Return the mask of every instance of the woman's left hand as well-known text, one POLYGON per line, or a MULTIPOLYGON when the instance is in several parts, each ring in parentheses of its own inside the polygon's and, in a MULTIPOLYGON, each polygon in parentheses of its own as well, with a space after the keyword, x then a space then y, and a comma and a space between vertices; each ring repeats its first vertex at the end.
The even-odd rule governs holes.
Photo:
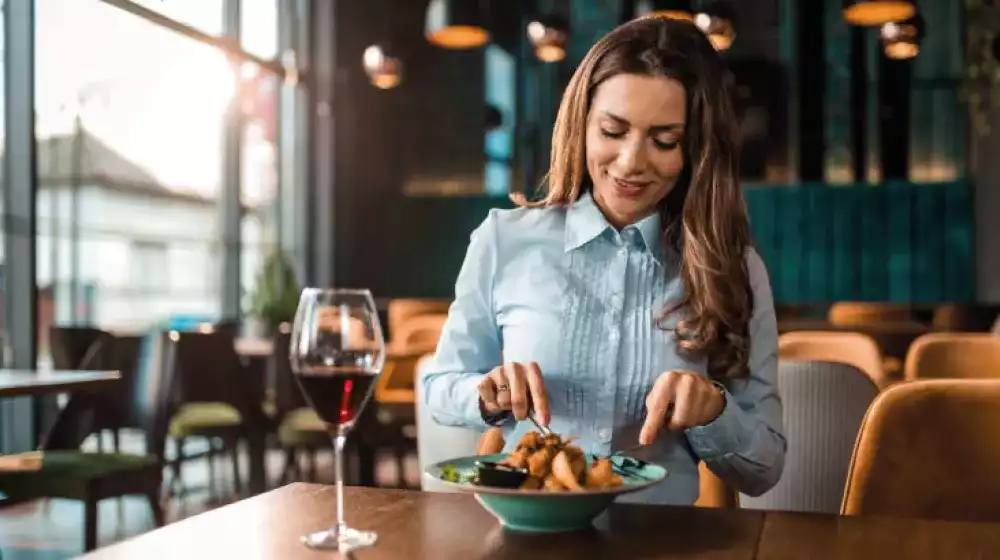
POLYGON ((673 370, 660 375, 646 399, 646 418, 639 436, 640 445, 649 445, 654 441, 661 428, 665 427, 673 432, 706 424, 714 420, 722 411, 725 405, 725 397, 718 387, 705 377, 694 372, 682 370, 673 370))

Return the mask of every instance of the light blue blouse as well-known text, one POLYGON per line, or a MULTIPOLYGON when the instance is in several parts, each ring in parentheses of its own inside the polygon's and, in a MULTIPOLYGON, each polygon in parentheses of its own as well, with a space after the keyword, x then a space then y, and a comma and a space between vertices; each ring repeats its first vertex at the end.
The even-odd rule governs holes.
MULTIPOLYGON (((659 310, 684 290, 675 251, 660 252, 660 216, 653 215, 618 231, 608 223, 588 192, 571 206, 492 211, 474 233, 456 284, 456 294, 434 358, 423 378, 425 405, 439 424, 487 429, 480 414, 477 387, 482 375, 504 362, 536 362, 540 365, 550 401, 552 430, 565 436, 575 436, 586 453, 605 454, 635 446, 643 422, 645 397, 660 373, 680 368, 706 374, 705 359, 691 360, 677 353, 673 331, 660 328, 653 322, 659 310)), ((786 446, 782 426, 782 407, 777 388, 777 328, 767 271, 757 252, 748 251, 748 267, 754 298, 748 378, 727 383, 725 410, 711 423, 680 432, 661 431, 655 443, 633 454, 665 466, 670 473, 665 483, 629 496, 630 500, 653 503, 692 504, 699 494, 698 461, 703 459, 712 471, 741 492, 757 496, 772 487, 781 476, 786 446)), ((532 425, 511 420, 503 429, 509 450, 532 425)), ((668 325, 677 323, 677 316, 667 318, 668 325)))

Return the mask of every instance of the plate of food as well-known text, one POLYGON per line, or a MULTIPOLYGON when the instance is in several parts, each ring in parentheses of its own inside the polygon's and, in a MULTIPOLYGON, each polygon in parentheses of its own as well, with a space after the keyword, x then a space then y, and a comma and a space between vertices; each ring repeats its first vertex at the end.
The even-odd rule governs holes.
POLYGON ((535 532, 558 532, 584 529, 620 495, 640 490, 662 482, 668 474, 663 467, 626 455, 595 456, 586 454, 570 440, 551 433, 544 435, 535 430, 524 434, 513 452, 455 458, 429 466, 424 474, 455 490, 473 493, 484 508, 489 511, 508 529, 535 532))

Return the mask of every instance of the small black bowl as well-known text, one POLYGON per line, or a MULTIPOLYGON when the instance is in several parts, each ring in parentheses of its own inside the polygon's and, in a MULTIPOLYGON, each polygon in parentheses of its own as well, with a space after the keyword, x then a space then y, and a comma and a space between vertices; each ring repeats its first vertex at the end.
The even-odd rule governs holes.
POLYGON ((484 461, 475 461, 475 473, 474 484, 485 486, 503 488, 517 488, 521 486, 530 475, 527 469, 514 467, 497 463, 484 461))

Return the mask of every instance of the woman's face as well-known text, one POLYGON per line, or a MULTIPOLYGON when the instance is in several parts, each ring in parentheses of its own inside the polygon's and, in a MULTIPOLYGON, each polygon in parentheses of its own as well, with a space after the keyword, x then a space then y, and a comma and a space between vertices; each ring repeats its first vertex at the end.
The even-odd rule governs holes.
POLYGON ((632 74, 618 74, 604 81, 594 93, 587 122, 586 145, 587 168, 593 184, 594 199, 610 223, 619 228, 636 222, 656 211, 657 204, 673 189, 685 165, 682 144, 686 121, 686 98, 684 86, 675 79, 632 74))

